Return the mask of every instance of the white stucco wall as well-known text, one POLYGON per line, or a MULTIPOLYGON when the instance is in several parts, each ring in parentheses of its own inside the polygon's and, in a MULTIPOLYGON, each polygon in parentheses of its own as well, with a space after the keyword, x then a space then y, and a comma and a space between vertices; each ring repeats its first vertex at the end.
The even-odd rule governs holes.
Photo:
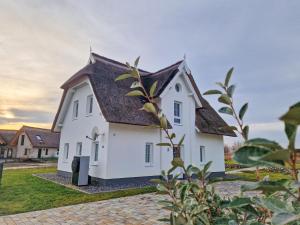
POLYGON ((76 148, 77 142, 82 142, 82 156, 90 156, 92 148, 92 140, 86 138, 86 136, 92 137, 93 128, 97 127, 99 133, 104 133, 104 136, 102 135, 98 137, 99 145, 100 145, 99 152, 99 161, 96 163, 90 163, 90 167, 89 174, 94 177, 106 178, 106 162, 107 154, 108 132, 108 124, 105 120, 101 112, 88 80, 84 81, 82 86, 76 88, 73 96, 67 109, 66 115, 63 122, 61 130, 60 144, 60 148, 58 164, 58 170, 66 171, 71 173, 71 165, 73 158, 76 154, 76 148), (86 115, 86 110, 87 96, 93 95, 94 99, 93 106, 93 113, 90 115, 86 115), (79 114, 77 119, 73 119, 73 102, 77 100, 79 101, 79 114), (69 156, 67 160, 63 158, 64 150, 64 145, 69 142, 69 156))
POLYGON ((33 153, 32 148, 33 148, 29 139, 25 132, 22 132, 19 136, 17 146, 17 158, 30 158, 30 155, 32 151, 33 153), (21 145, 21 141, 23 134, 25 138, 24 139, 24 145, 21 145), (30 150, 27 151, 27 155, 24 155, 25 151, 26 148, 30 150))
POLYGON ((136 177, 145 176, 151 176, 160 175, 161 168, 160 155, 160 147, 155 145, 160 142, 160 130, 148 127, 120 124, 110 124, 108 157, 107 172, 107 177, 111 179, 112 178, 136 177), (145 149, 146 143, 153 143, 153 165, 146 165, 145 160, 145 149))

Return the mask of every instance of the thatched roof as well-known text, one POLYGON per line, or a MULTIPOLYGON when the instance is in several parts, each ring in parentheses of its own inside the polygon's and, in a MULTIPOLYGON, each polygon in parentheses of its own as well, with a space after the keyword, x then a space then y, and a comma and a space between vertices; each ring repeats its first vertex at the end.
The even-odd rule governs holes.
POLYGON ((13 138, 17 131, 15 130, 5 130, 1 129, 0 132, 0 145, 8 145, 13 138))
MULTIPOLYGON (((57 121, 67 90, 74 85, 87 78, 89 78, 91 84, 99 105, 106 121, 113 123, 117 123, 139 125, 145 126, 158 124, 158 120, 152 115, 144 111, 138 110, 143 106, 144 100, 138 97, 130 97, 124 96, 130 91, 130 87, 133 80, 129 79, 115 82, 115 78, 124 73, 128 72, 128 69, 126 65, 116 61, 92 53, 91 55, 93 62, 90 63, 74 75, 62 85, 64 92, 54 123, 53 129, 57 121)), ((207 133, 233 136, 233 132, 220 132, 217 126, 222 125, 222 128, 225 123, 222 119, 207 102, 203 98, 193 79, 192 75, 188 75, 197 95, 198 96, 204 108, 196 110, 196 125, 202 132, 207 133), (199 119, 199 115, 203 117, 199 119)), ((144 70, 140 70, 144 84, 147 89, 156 81, 158 81, 158 86, 155 95, 159 96, 178 72, 179 71, 179 67, 183 61, 180 61, 168 67, 153 73, 148 72, 144 70)))
POLYGON ((52 132, 50 129, 37 128, 35 127, 23 126, 15 135, 11 141, 10 145, 17 145, 19 137, 20 134, 24 132, 28 137, 33 147, 40 148, 59 148, 59 143, 60 137, 59 133, 52 132))

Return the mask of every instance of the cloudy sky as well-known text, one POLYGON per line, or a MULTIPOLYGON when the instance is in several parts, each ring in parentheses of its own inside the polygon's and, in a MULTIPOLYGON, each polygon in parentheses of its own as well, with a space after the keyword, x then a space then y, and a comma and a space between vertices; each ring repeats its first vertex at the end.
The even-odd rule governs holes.
MULTIPOLYGON (((188 63, 196 80, 201 92, 215 87, 215 82, 223 80, 226 72, 230 67, 235 66, 233 81, 237 86, 236 103, 239 107, 244 102, 249 102, 249 112, 245 118, 247 123, 251 125, 250 137, 265 137, 278 140, 282 143, 286 142, 278 117, 286 111, 289 106, 300 100, 300 1, 227 1, 176 1, 172 0, 100 1, 68 1, 60 0, 38 1, 28 0, 24 1, 0 0, 0 128, 17 128, 23 124, 50 127, 57 109, 62 91, 58 88, 64 81, 87 63, 90 45, 94 52, 123 62, 132 60, 141 55, 141 66, 147 70, 154 71, 180 60, 186 54, 188 63)), ((213 96, 207 98, 215 108, 221 107, 213 96)))

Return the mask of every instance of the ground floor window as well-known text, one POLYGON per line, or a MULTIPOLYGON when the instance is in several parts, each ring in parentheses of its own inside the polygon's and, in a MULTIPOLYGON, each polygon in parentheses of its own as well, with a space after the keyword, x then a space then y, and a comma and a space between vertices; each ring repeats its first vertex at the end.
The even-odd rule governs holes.
POLYGON ((99 142, 93 142, 92 153, 92 158, 94 162, 97 162, 99 159, 99 142))
POLYGON ((205 163, 206 159, 205 158, 205 146, 200 146, 200 164, 205 163))
POLYGON ((64 158, 65 160, 68 159, 69 155, 69 143, 66 143, 64 146, 64 158))
POLYGON ((29 149, 25 148, 24 153, 24 155, 27 155, 28 154, 28 150, 29 149))
POLYGON ((153 143, 146 143, 145 150, 145 162, 146 166, 152 166, 153 164, 153 143))
POLYGON ((45 149, 45 155, 48 155, 48 149, 45 149))
POLYGON ((82 142, 78 142, 76 148, 76 154, 79 156, 83 155, 82 154, 82 142))

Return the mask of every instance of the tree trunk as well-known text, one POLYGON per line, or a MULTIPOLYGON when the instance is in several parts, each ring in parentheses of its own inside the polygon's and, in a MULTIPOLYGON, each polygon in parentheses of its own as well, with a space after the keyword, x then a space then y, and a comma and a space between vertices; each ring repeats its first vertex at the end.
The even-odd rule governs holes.
POLYGON ((181 157, 180 152, 180 146, 174 146, 173 149, 173 159, 178 158, 180 158, 181 157))

